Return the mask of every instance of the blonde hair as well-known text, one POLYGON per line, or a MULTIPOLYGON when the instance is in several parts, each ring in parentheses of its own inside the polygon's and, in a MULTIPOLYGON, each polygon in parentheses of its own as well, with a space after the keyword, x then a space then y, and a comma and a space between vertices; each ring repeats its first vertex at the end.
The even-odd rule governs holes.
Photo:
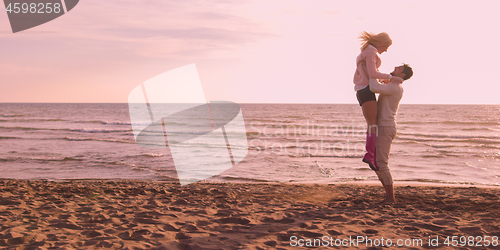
POLYGON ((359 38, 362 40, 361 45, 361 51, 362 51, 367 48, 370 44, 378 48, 380 46, 388 46, 392 45, 392 40, 387 33, 383 32, 378 34, 371 33, 364 31, 360 34, 359 38))

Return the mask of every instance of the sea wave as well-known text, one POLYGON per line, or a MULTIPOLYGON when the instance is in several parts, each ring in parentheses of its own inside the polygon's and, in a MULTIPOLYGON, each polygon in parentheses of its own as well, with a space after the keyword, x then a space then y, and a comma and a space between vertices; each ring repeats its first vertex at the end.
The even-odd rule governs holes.
POLYGON ((467 126, 474 125, 500 125, 500 123, 497 121, 440 121, 442 122, 437 122, 437 124, 441 124, 458 125, 469 125, 467 126))
POLYGON ((429 183, 433 183, 450 184, 457 185, 455 184, 462 185, 471 185, 490 186, 500 186, 500 184, 496 183, 484 183, 480 182, 462 181, 451 181, 435 179, 431 179, 415 178, 416 179, 409 178, 411 179, 407 179, 397 180, 398 181, 416 182, 429 183))
POLYGON ((483 138, 485 139, 477 138, 463 139, 459 138, 453 139, 454 138, 437 139, 439 138, 432 139, 418 138, 414 138, 402 137, 398 136, 396 141, 394 142, 401 141, 406 141, 406 143, 425 142, 430 142, 451 143, 459 143, 480 144, 500 144, 500 139, 491 139, 483 138))
POLYGON ((131 123, 130 122, 116 121, 98 120, 81 120, 77 121, 73 121, 72 123, 94 123, 108 125, 131 125, 131 123))
POLYGON ((138 155, 140 156, 151 157, 155 158, 156 157, 162 157, 165 155, 161 154, 147 153, 144 154, 138 155))
POLYGON ((242 182, 246 183, 244 182, 255 183, 255 182, 262 183, 269 183, 273 181, 259 179, 255 178, 236 177, 228 176, 221 176, 221 179, 229 181, 242 182))
POLYGON ((132 130, 130 129, 107 129, 89 128, 84 128, 82 129, 69 129, 70 131, 86 133, 105 133, 122 132, 129 132, 132 130))
POLYGON ((0 136, 0 140, 5 139, 24 139, 20 137, 12 137, 4 136, 0 136))
POLYGON ((30 127, 24 127, 16 126, 12 127, 6 126, 0 126, 0 129, 22 130, 36 130, 57 131, 69 131, 73 132, 92 133, 103 133, 124 132, 130 132, 133 130, 129 129, 109 129, 89 128, 81 128, 77 129, 67 128, 50 128, 30 127))
POLYGON ((22 119, 0 119, 0 122, 47 122, 62 121, 66 121, 68 120, 56 118, 30 118, 24 119, 24 118, 22 119))
POLYGON ((462 139, 500 139, 500 136, 493 136, 473 135, 460 135, 442 134, 438 134, 432 133, 434 134, 414 133, 402 132, 398 132, 398 136, 404 135, 411 136, 419 137, 438 138, 443 138, 462 139))
POLYGON ((79 159, 71 157, 64 157, 44 156, 40 156, 38 157, 14 157, 0 158, 0 162, 15 162, 22 161, 20 162, 27 161, 55 161, 59 162, 74 161, 84 161, 81 159, 79 159))
POLYGON ((317 154, 305 153, 303 154, 289 154, 290 157, 297 158, 307 158, 311 157, 322 158, 361 158, 365 155, 363 154, 317 154))
POLYGON ((112 139, 102 138, 98 138, 90 137, 92 138, 76 137, 64 137, 63 140, 72 141, 94 141, 109 142, 126 143, 135 144, 135 141, 131 140, 126 140, 112 139))

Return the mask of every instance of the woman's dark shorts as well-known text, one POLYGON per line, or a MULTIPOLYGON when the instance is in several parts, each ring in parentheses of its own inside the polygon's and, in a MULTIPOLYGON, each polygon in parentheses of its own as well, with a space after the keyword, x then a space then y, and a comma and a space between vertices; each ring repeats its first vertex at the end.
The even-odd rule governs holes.
POLYGON ((368 101, 376 101, 376 98, 374 93, 370 91, 370 87, 368 84, 368 86, 361 90, 357 91, 356 95, 360 106, 362 106, 362 104, 368 101))

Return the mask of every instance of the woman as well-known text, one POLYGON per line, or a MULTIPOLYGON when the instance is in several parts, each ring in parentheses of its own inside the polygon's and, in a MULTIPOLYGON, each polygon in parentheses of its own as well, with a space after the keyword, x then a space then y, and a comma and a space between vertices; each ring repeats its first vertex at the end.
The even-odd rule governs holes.
MULTIPOLYGON (((364 31, 359 37, 362 41, 361 52, 356 59, 356 63, 357 67, 355 72, 353 81, 355 85, 355 89, 358 101, 362 109, 367 125, 366 153, 363 159, 363 162, 368 163, 371 169, 378 170, 375 157, 376 134, 377 104, 375 94, 369 90, 369 78, 390 80, 393 78, 399 77, 379 72, 378 69, 381 64, 381 60, 377 53, 380 54, 384 53, 392 44, 392 40, 386 32, 375 34, 364 31)), ((394 79, 398 80, 402 81, 402 79, 394 79)))

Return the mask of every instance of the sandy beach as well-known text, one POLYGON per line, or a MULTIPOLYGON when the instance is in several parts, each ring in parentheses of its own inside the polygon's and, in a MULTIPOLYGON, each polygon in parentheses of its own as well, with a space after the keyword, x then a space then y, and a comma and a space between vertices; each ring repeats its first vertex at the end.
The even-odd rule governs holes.
POLYGON ((378 204, 383 198, 381 187, 377 185, 338 184, 334 185, 286 184, 198 183, 182 187, 177 184, 162 182, 132 181, 77 181, 63 182, 3 180, 0 184, 0 248, 13 249, 220 249, 290 249, 314 246, 320 249, 383 249, 387 248, 416 249, 498 249, 498 237, 500 233, 500 188, 420 186, 395 186, 398 203, 394 205, 378 204))

